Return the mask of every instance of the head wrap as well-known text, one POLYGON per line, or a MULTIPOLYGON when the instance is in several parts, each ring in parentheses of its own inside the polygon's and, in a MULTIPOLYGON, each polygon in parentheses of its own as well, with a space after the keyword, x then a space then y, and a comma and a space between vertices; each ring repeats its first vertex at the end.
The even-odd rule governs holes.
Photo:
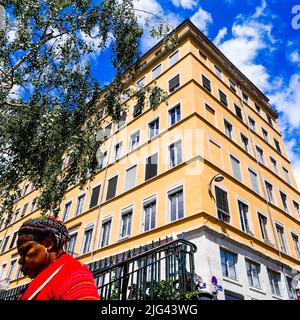
POLYGON ((40 242, 48 236, 52 238, 55 243, 55 246, 59 249, 61 248, 69 241, 70 237, 67 229, 65 225, 61 221, 51 216, 49 217, 43 216, 31 219, 23 223, 18 232, 18 238, 27 238, 35 241, 40 242))

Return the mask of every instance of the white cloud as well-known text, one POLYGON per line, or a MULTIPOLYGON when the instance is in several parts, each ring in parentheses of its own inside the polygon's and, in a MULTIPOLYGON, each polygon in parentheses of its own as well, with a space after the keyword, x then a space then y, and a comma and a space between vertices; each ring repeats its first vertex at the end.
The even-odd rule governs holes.
POLYGON ((210 13, 206 11, 201 8, 199 8, 197 12, 191 17, 191 21, 205 34, 207 35, 208 31, 208 25, 213 22, 213 19, 210 13))
POLYGON ((297 141, 295 139, 291 139, 293 140, 285 141, 285 145, 287 153, 292 165, 294 175, 298 188, 299 191, 300 187, 300 157, 299 153, 296 152, 297 145, 297 141))
POLYGON ((221 29, 220 29, 216 37, 213 42, 216 46, 219 46, 221 42, 227 34, 228 33, 228 29, 225 27, 221 29))
POLYGON ((290 61, 296 64, 299 64, 300 67, 300 56, 298 51, 293 51, 290 55, 289 57, 290 61))
POLYGON ((197 1, 195 0, 172 0, 173 5, 177 7, 181 7, 185 9, 192 9, 196 7, 197 5, 197 1))
POLYGON ((160 3, 156 0, 134 0, 134 7, 136 10, 136 15, 138 19, 139 24, 144 28, 144 34, 142 38, 141 45, 142 54, 152 47, 162 39, 156 39, 151 36, 149 32, 149 27, 151 28, 153 26, 159 22, 163 22, 167 24, 172 28, 176 28, 179 23, 183 20, 179 14, 172 12, 164 11, 160 3), (146 26, 145 19, 147 19, 150 27, 146 26))

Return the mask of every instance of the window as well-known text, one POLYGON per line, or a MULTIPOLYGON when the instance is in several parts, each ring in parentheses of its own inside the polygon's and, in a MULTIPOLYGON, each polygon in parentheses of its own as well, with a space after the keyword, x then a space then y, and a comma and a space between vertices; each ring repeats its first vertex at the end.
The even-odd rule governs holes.
POLYGON ((255 120, 250 117, 248 117, 249 121, 249 125, 250 129, 254 131, 255 133, 256 131, 256 124, 255 120))
POLYGON ((20 212, 20 208, 19 207, 16 211, 13 219, 15 219, 12 221, 16 221, 20 212))
POLYGON ((107 159, 107 151, 103 152, 100 153, 98 159, 97 157, 98 161, 98 167, 100 170, 106 165, 107 159))
POLYGON ((210 80, 203 75, 202 76, 202 84, 205 89, 209 92, 211 92, 211 84, 210 80))
POLYGON ((231 123, 230 123, 226 120, 224 120, 225 134, 231 139, 233 139, 233 127, 231 123))
POLYGON ((157 174, 158 157, 158 153, 155 153, 155 154, 147 158, 146 162, 145 175, 145 180, 147 180, 151 178, 156 176, 157 174))
POLYGON ((21 217, 24 217, 26 213, 28 207, 28 203, 26 203, 23 208, 21 215, 21 217))
POLYGON ((96 120, 98 120, 102 119, 104 112, 105 111, 101 110, 97 112, 96 115, 96 120))
POLYGON ((7 237, 6 235, 4 242, 3 240, 2 250, 1 248, 1 253, 5 252, 6 248, 7 245, 10 237, 9 235, 7 237))
POLYGON ((248 205, 240 201, 238 201, 238 203, 240 218, 241 222, 242 230, 247 233, 250 233, 250 230, 248 218, 248 209, 249 209, 248 205))
POLYGON ((152 80, 156 79, 161 73, 162 69, 161 64, 160 64, 152 70, 152 80))
POLYGON ((109 244, 109 240, 111 227, 112 219, 110 218, 108 219, 107 219, 102 222, 102 226, 100 242, 100 247, 103 247, 108 245, 109 244))
POLYGON ((182 145, 181 140, 171 144, 169 147, 169 168, 172 168, 176 166, 182 162, 182 145))
POLYGON ((169 192, 168 191, 169 209, 170 217, 170 221, 175 221, 179 219, 183 218, 184 214, 183 197, 183 188, 181 187, 179 187, 175 189, 169 192))
POLYGON ((70 212, 72 202, 71 201, 67 203, 66 202, 63 214, 62 219, 63 222, 67 220, 70 212))
POLYGON ((262 113, 261 112, 261 107, 256 103, 255 102, 255 107, 258 114, 262 113))
POLYGON ((247 103, 248 103, 249 98, 247 94, 244 92, 242 92, 243 101, 247 103))
POLYGON ((229 79, 229 83, 230 89, 235 92, 236 92, 236 85, 233 81, 229 79))
POLYGON ((243 122, 242 110, 238 105, 234 104, 235 110, 235 112, 238 118, 240 118, 243 122))
POLYGON ((292 280, 291 278, 286 276, 287 287, 289 295, 290 300, 298 300, 298 299, 295 289, 294 289, 292 284, 292 280))
POLYGON ((80 196, 79 196, 77 201, 77 205, 75 213, 75 217, 76 216, 80 214, 83 212, 83 207, 85 196, 85 194, 84 194, 80 196))
POLYGON ((246 152, 249 152, 249 140, 246 136, 241 133, 241 140, 243 148, 246 152))
POLYGON ((291 235, 292 235, 293 242, 297 258, 300 259, 300 251, 299 238, 296 234, 292 233, 291 235))
POLYGON ((270 155, 270 160, 272 164, 274 172, 277 174, 278 174, 278 169, 276 160, 272 157, 270 155))
POLYGON ((259 222, 262 236, 263 240, 267 241, 268 243, 269 239, 267 229, 267 217, 266 217, 260 213, 258 213, 259 222))
POLYGON ((143 206, 144 212, 143 230, 144 232, 155 228, 156 220, 156 199, 151 199, 151 200, 144 202, 143 206))
POLYGON ((275 203, 273 193, 273 187, 269 182, 265 181, 266 191, 267 192, 268 200, 269 202, 274 204, 275 203))
POLYGON ((268 114, 266 114, 267 118, 269 124, 273 127, 272 117, 268 114))
POLYGON ((141 114, 142 112, 142 106, 140 104, 136 104, 133 108, 133 118, 135 118, 141 114))
POLYGON ((139 90, 143 88, 145 84, 145 77, 142 78, 136 82, 137 89, 139 90))
POLYGON ((138 130, 138 131, 131 135, 130 138, 130 150, 132 150, 138 147, 139 146, 140 138, 140 130, 138 130))
POLYGON ((126 121, 126 113, 123 113, 120 117, 120 118, 117 125, 118 129, 119 129, 125 125, 126 121))
POLYGON ((27 184, 24 189, 23 193, 23 197, 27 194, 29 186, 29 184, 27 184))
POLYGON ((108 124, 104 129, 103 138, 106 138, 111 135, 112 127, 112 123, 108 124))
POLYGON ((220 251, 221 258, 222 272, 223 276, 236 280, 237 279, 235 266, 236 264, 237 258, 236 254, 234 254, 225 250, 221 248, 220 251))
POLYGON ((300 208, 299 203, 298 203, 295 201, 293 201, 293 203, 295 211, 299 218, 300 218, 300 208))
POLYGON ((173 54, 169 56, 169 66, 171 66, 175 64, 179 59, 179 50, 177 50, 177 51, 173 53, 173 54))
POLYGON ((126 170, 126 178, 125 182, 124 191, 126 191, 134 187, 135 185, 136 177, 137 165, 135 165, 130 168, 126 170))
POLYGON ((262 149, 260 147, 256 146, 256 148, 258 160, 260 163, 264 164, 264 153, 262 149))
POLYGON ((282 199, 283 208, 286 213, 290 213, 289 212, 287 201, 287 197, 286 194, 285 194, 281 191, 280 190, 281 201, 282 199))
POLYGON ((278 273, 269 269, 268 270, 268 275, 271 288, 272 294, 279 296, 281 296, 280 285, 280 273, 278 273))
POLYGON ((240 161, 234 157, 235 156, 230 155, 232 170, 234 178, 240 181, 240 182, 242 181, 242 177, 240 165, 240 161))
POLYGON ((285 253, 287 253, 287 249, 283 226, 280 225, 275 223, 276 227, 276 230, 280 246, 280 250, 285 253))
POLYGON ((0 275, 0 280, 4 279, 3 278, 4 272, 6 268, 7 264, 6 263, 1 266, 0 275))
POLYGON ((169 81, 169 91, 170 93, 174 92, 178 87, 179 89, 180 83, 180 79, 179 74, 177 75, 173 78, 170 80, 169 81))
POLYGON ((260 283, 259 277, 260 269, 260 265, 251 261, 247 260, 246 261, 246 265, 248 280, 250 286, 257 288, 261 288, 260 283))
POLYGON ((219 97, 222 104, 227 107, 228 106, 227 97, 225 93, 223 93, 219 88, 219 97))
POLYGON ((285 181, 289 184, 291 185, 291 182, 289 172, 286 168, 283 167, 284 177, 285 175, 285 181))
POLYGON ((199 51, 199 55, 205 60, 207 60, 207 58, 205 54, 200 50, 199 51))
POLYGON ((72 255, 75 253, 75 247, 78 233, 77 232, 75 233, 70 233, 70 239, 67 245, 67 252, 72 255))
POLYGON ((121 154, 122 146, 122 142, 120 142, 116 144, 114 148, 114 161, 118 160, 120 158, 121 154))
POLYGON ((123 212, 122 211, 121 224, 120 239, 123 239, 129 236, 130 236, 131 232, 132 218, 132 213, 133 213, 132 209, 130 209, 123 212))
POLYGON ((106 200, 110 200, 110 199, 115 197, 116 193, 117 186, 118 176, 116 176, 114 177, 110 179, 109 178, 108 184, 106 200))
POLYGON ((150 122, 148 126, 149 126, 149 138, 151 139, 157 135, 159 134, 159 118, 156 118, 156 119, 150 122))
POLYGON ((100 187, 102 186, 99 185, 92 189, 92 193, 89 207, 90 209, 98 205, 100 191, 100 187))
POLYGON ((31 212, 32 212, 36 209, 38 200, 37 196, 36 198, 33 199, 32 203, 31 212))
POLYGON ((268 132, 263 128, 262 127, 262 132, 264 140, 268 143, 269 143, 268 132))
POLYGON ((8 274, 7 273, 7 277, 10 281, 12 279, 12 275, 15 267, 16 265, 16 261, 18 260, 14 259, 16 260, 11 261, 11 263, 8 274))
POLYGON ((223 221, 227 222, 227 224, 230 220, 230 217, 228 201, 227 192, 223 190, 216 186, 215 187, 216 201, 218 218, 223 221))
POLYGON ((14 247, 18 232, 17 230, 13 235, 13 237, 10 244, 9 249, 12 249, 14 247))
POLYGON ((250 179, 252 188, 252 190, 258 194, 260 194, 259 186, 258 181, 257 175, 253 170, 249 169, 248 170, 250 179))
POLYGON ((219 67, 218 68, 215 64, 214 69, 215 67, 215 73, 222 81, 222 72, 219 67))
POLYGON ((172 126, 174 125, 181 120, 181 111, 180 104, 177 105, 171 109, 169 111, 169 122, 170 126, 172 126))
POLYGON ((274 141, 276 149, 280 154, 282 153, 281 150, 279 141, 274 138, 274 141))
POLYGON ((84 237, 83 241, 82 254, 84 254, 90 251, 90 248, 92 236, 93 230, 93 226, 89 226, 91 227, 87 227, 84 232, 84 237))

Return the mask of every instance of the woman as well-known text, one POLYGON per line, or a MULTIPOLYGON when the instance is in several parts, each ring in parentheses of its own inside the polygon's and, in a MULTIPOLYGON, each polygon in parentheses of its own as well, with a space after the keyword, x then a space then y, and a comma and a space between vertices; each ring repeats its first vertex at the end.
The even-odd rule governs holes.
POLYGON ((23 295, 18 299, 23 300, 99 300, 98 292, 92 274, 89 269, 64 251, 63 249, 70 237, 66 227, 63 223, 53 217, 48 217, 42 216, 42 217, 31 219, 23 224, 18 232, 17 246, 20 257, 19 262, 23 274, 33 279, 27 287, 23 295))

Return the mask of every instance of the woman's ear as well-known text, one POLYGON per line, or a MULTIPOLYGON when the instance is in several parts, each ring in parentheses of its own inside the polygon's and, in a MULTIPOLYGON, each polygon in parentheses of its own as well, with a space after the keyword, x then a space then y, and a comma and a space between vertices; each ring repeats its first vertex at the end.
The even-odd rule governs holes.
POLYGON ((50 237, 46 237, 42 242, 42 243, 45 247, 47 252, 51 252, 53 250, 54 246, 54 242, 52 238, 50 237))

